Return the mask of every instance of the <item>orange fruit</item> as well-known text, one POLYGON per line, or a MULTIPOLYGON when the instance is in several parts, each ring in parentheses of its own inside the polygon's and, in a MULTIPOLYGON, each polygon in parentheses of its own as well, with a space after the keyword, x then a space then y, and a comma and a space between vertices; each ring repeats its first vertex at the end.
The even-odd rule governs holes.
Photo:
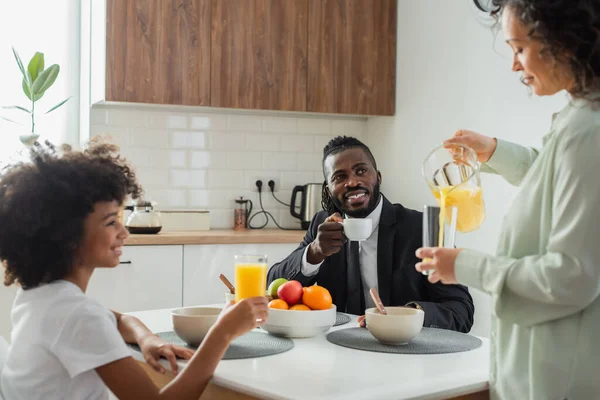
POLYGON ((269 302, 268 305, 269 308, 285 310, 288 310, 289 308, 288 304, 283 300, 279 299, 276 299, 269 302))
POLYGON ((307 306, 303 304, 297 304, 288 309, 290 310, 303 311, 310 311, 311 309, 307 306))
POLYGON ((332 298, 329 292, 326 288, 316 285, 305 288, 306 289, 303 294, 302 301, 303 303, 313 310, 326 310, 332 307, 332 298))

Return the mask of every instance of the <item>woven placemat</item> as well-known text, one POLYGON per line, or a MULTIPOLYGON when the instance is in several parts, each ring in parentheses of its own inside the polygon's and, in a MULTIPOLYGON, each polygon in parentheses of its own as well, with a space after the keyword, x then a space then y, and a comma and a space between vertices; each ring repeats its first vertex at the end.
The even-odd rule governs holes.
POLYGON ((462 352, 472 350, 480 347, 482 343, 480 339, 470 335, 448 330, 424 327, 418 335, 406 345, 389 345, 381 344, 366 328, 352 328, 337 330, 326 335, 328 341, 337 345, 354 349, 375 352, 406 354, 436 354, 462 352))
MULTIPOLYGON (((231 343, 224 356, 223 359, 227 360, 253 358, 267 356, 281 353, 290 350, 294 347, 294 343, 291 339, 273 336, 265 333, 257 332, 250 332, 237 338, 231 343)), ((190 346, 177 336, 174 331, 157 333, 158 336, 167 342, 173 344, 192 349, 196 349, 196 346, 190 346)), ((138 351, 141 351, 138 345, 130 344, 129 346, 138 351)))
POLYGON ((333 326, 336 326, 345 324, 349 322, 350 322, 351 318, 349 315, 343 313, 337 312, 336 315, 336 321, 333 326))

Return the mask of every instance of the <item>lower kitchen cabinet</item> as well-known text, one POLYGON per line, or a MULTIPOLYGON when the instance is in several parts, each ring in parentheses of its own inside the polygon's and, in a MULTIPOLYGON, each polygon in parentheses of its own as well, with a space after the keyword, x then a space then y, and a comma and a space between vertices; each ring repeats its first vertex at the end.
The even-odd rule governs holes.
POLYGON ((234 285, 234 254, 267 254, 269 267, 287 257, 299 245, 295 243, 286 243, 284 244, 229 244, 207 245, 184 245, 183 292, 183 306, 220 303, 224 302, 224 294, 227 290, 224 284, 220 281, 219 276, 222 272, 234 285))
POLYGON ((155 246, 124 246, 120 265, 115 268, 96 268, 88 286, 87 293, 90 297, 94 298, 107 308, 122 312, 129 312, 156 309, 180 307, 182 303, 183 289, 182 285, 183 279, 183 245, 159 245, 155 246))

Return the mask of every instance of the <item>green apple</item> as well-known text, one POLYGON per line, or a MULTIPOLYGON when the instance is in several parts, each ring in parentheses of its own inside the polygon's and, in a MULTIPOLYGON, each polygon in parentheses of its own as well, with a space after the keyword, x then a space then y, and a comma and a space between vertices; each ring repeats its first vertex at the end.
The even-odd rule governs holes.
POLYGON ((288 280, 284 278, 278 278, 271 282, 271 283, 268 287, 267 294, 275 299, 278 299, 277 292, 280 286, 287 282, 288 282, 288 280))

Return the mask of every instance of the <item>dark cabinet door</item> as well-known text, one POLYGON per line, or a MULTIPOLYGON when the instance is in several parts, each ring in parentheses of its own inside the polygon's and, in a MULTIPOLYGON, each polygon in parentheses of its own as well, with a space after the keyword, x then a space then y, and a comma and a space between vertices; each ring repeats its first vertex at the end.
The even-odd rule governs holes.
POLYGON ((305 111, 307 78, 306 60, 308 28, 307 22, 308 0, 212 0, 211 106, 218 107, 305 111))
POLYGON ((396 0, 309 0, 308 27, 308 66, 307 111, 334 113, 380 115, 393 115, 395 107, 396 32, 397 10, 396 0))
POLYGON ((210 102, 210 14, 211 0, 107 0, 106 76, 106 100, 113 101, 209 106, 210 102))

